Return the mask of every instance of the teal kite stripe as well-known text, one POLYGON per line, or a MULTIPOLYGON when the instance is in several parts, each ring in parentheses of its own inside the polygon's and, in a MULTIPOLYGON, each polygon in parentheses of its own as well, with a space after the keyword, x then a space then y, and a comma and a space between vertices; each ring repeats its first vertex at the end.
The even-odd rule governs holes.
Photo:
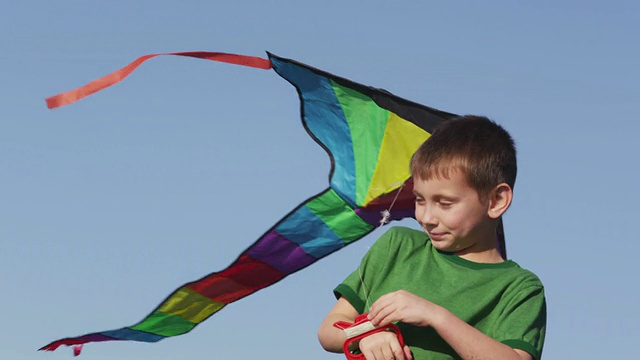
POLYGON ((353 148, 355 168, 356 190, 356 206, 363 206, 373 177, 376 169, 389 117, 389 111, 381 108, 369 97, 355 90, 340 85, 332 81, 334 91, 345 115, 353 139, 360 139, 357 146, 353 148))
POLYGON ((345 201, 333 190, 329 189, 328 191, 313 199, 295 211, 283 222, 276 226, 275 231, 292 242, 296 243, 308 254, 318 259, 327 255, 343 247, 350 242, 372 230, 372 226, 363 221, 345 201))
POLYGON ((340 238, 347 244, 360 238, 365 234, 373 230, 373 226, 364 221, 345 201, 340 198, 336 192, 330 190, 321 196, 307 203, 305 206, 311 211, 321 220, 340 238))
POLYGON ((162 340, 167 336, 163 336, 141 331, 131 329, 131 328, 126 327, 120 329, 108 331, 104 331, 100 334, 107 336, 120 340, 138 341, 145 342, 156 342, 162 340))
POLYGON ((310 209, 305 206, 300 208, 289 216, 288 221, 282 223, 275 228, 276 232, 291 241, 299 245, 308 254, 318 259, 323 257, 345 246, 345 242, 325 223, 313 213, 310 209), (305 228, 305 232, 300 230, 305 228))
POLYGON ((272 57, 271 59, 274 70, 281 76, 295 86, 301 99, 303 123, 308 131, 327 151, 332 158, 333 171, 330 179, 331 187, 337 191, 351 206, 356 207, 356 195, 355 164, 351 131, 345 115, 328 77, 321 76, 304 67, 272 57))

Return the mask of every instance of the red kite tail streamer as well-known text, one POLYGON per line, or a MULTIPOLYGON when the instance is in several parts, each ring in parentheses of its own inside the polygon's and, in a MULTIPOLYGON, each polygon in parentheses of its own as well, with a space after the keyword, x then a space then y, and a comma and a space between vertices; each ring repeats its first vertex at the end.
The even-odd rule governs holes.
POLYGON ((50 97, 46 99, 47 107, 50 109, 61 107, 72 103, 115 84, 121 81, 128 76, 145 61, 158 56, 181 56, 221 62, 268 70, 272 68, 270 60, 258 57, 216 52, 176 52, 172 53, 152 54, 142 56, 132 62, 124 67, 110 74, 90 82, 78 88, 50 97))

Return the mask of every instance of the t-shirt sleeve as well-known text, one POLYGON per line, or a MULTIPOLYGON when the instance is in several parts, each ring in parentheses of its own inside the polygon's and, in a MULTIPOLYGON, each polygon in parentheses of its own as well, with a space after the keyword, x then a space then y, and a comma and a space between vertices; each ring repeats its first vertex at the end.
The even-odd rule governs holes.
POLYGON ((390 239, 395 232, 393 227, 381 236, 374 244, 363 258, 358 268, 352 273, 340 284, 333 291, 336 298, 344 297, 359 313, 364 313, 371 304, 367 303, 370 296, 369 291, 375 287, 376 281, 379 281, 378 276, 388 261, 386 254, 388 255, 390 239))
POLYGON ((532 355, 534 359, 540 359, 544 342, 546 327, 546 302, 542 285, 538 284, 529 286, 519 291, 510 298, 508 304, 497 323, 495 332, 497 340, 515 349, 519 349, 527 352, 532 355))

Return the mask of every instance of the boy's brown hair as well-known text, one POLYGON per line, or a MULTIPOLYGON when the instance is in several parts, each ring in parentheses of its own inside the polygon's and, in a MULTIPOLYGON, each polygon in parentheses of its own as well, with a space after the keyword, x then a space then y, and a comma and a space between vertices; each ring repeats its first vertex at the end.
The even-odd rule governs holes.
POLYGON ((517 171, 516 151, 513 139, 505 129, 486 117, 467 115, 450 120, 437 127, 430 138, 422 144, 412 157, 410 164, 410 168, 412 176, 425 180, 433 178, 448 178, 451 171, 460 170, 467 178, 469 185, 475 189, 481 198, 485 197, 491 189, 501 183, 506 183, 513 189, 515 183, 517 171))

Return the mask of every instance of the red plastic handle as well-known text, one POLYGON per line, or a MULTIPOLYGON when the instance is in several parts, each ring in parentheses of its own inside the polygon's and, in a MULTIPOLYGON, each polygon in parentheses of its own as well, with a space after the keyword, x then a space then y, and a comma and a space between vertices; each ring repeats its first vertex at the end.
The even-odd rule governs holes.
MULTIPOLYGON (((352 337, 348 338, 343 345, 343 351, 345 354, 347 359, 352 360, 364 360, 365 356, 361 353, 357 354, 352 353, 349 349, 349 346, 353 343, 358 341, 372 334, 384 331, 390 331, 394 332, 401 346, 404 347, 404 340, 398 327, 393 324, 385 325, 387 326, 374 328, 352 337)), ((345 330, 368 322, 367 313, 357 316, 353 323, 349 323, 344 321, 338 321, 332 325, 337 328, 345 330)))

